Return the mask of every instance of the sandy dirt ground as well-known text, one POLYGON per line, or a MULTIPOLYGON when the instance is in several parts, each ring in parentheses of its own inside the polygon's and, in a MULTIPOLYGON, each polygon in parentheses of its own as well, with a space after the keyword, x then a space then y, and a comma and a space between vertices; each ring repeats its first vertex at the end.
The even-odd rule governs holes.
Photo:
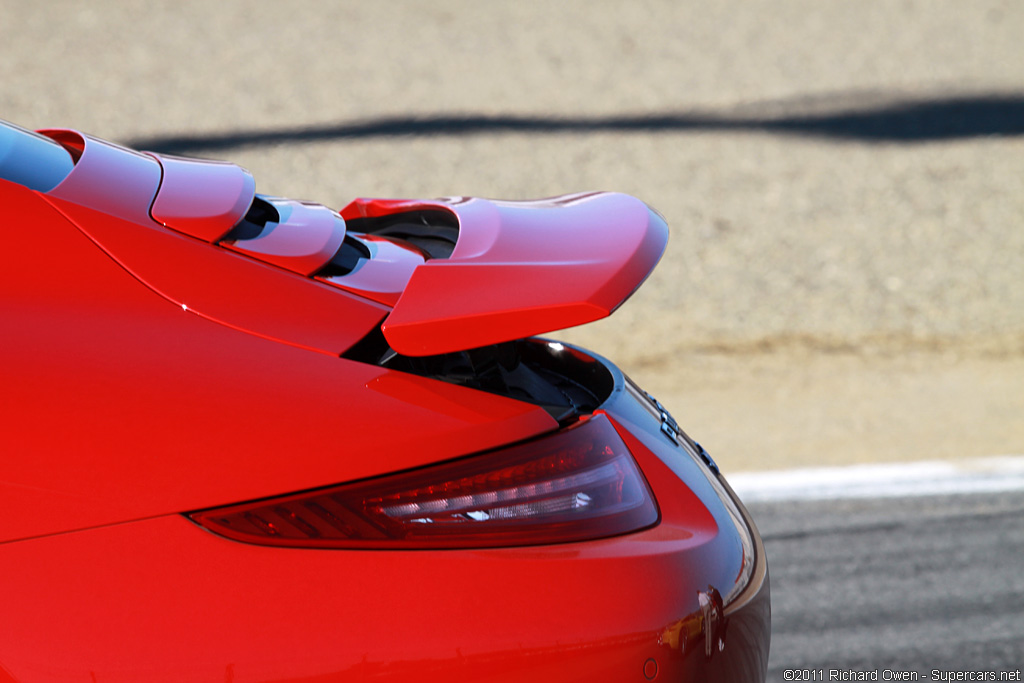
POLYGON ((0 117, 28 127, 68 127, 161 151, 233 160, 254 172, 259 192, 309 198, 340 208, 355 196, 428 197, 458 194, 528 199, 587 189, 619 190, 642 197, 665 215, 673 231, 663 262, 641 290, 611 319, 562 334, 611 358, 665 403, 727 470, 851 462, 1024 453, 1024 47, 1024 4, 994 0, 863 3, 818 0, 567 2, 241 2, 1 2, 0 117))

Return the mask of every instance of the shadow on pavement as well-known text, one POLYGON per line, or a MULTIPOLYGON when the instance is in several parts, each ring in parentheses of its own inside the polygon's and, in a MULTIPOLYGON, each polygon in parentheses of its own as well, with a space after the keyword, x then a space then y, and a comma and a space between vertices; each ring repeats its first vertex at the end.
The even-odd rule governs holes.
POLYGON ((129 141, 129 146, 165 153, 192 152, 250 146, 403 136, 459 136, 508 132, 541 134, 550 133, 721 131, 751 132, 828 138, 869 143, 918 143, 990 136, 1016 136, 1024 134, 1024 94, 999 94, 887 103, 873 108, 858 108, 832 112, 761 116, 688 112, 658 114, 566 117, 554 116, 453 114, 401 116, 282 129, 152 137, 129 141))

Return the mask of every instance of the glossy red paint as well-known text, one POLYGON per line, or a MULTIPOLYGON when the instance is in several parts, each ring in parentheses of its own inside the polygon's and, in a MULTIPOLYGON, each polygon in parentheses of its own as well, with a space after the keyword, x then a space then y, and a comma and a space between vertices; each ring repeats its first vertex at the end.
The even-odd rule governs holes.
MULTIPOLYGON (((537 407, 423 378, 403 375, 398 382, 386 382, 391 371, 277 343, 211 322, 155 294, 125 271, 36 193, 0 180, 0 197, 9 218, 0 257, 0 291, 5 292, 5 331, 0 346, 5 361, 3 405, 4 451, 19 455, 6 461, 0 488, 4 509, 0 540, 23 538, 243 500, 378 474, 382 467, 403 469, 491 447, 554 428, 554 421, 537 407), (290 467, 286 453, 305 453, 301 468, 290 467), (388 429, 398 415, 403 429, 388 429), (389 453, 386 465, 377 455, 389 453)), ((341 300, 347 295, 310 283, 341 300)), ((149 229, 126 225, 141 235, 149 229)), ((226 259, 243 259, 224 251, 226 259)))
POLYGON ((346 220, 368 217, 377 217, 400 213, 419 211, 442 211, 451 213, 450 203, 457 200, 446 200, 440 199, 435 201, 400 199, 357 198, 340 211, 341 216, 346 220))
POLYGON ((113 218, 91 209, 67 202, 51 199, 52 204, 115 261, 145 285, 172 303, 211 320, 264 337, 333 355, 340 354, 377 325, 387 312, 385 307, 309 280, 286 270, 168 230, 152 222, 145 226, 113 218))
POLYGON ((664 252, 668 233, 664 221, 639 200, 621 194, 591 193, 530 202, 502 202, 464 198, 448 205, 459 216, 459 241, 449 259, 429 261, 414 271, 403 293, 382 328, 391 347, 405 355, 431 355, 487 345, 590 322, 610 314, 642 283, 664 252))
POLYGON ((634 452, 664 504, 662 524, 637 534, 587 543, 474 551, 364 552, 300 551, 234 543, 205 532, 176 515, 0 546, 0 583, 19 587, 2 598, 5 614, 18 616, 0 623, 0 660, 15 678, 34 681, 88 680, 89 671, 102 681, 408 681, 641 681, 646 661, 654 659, 664 680, 757 681, 767 656, 763 630, 767 590, 753 591, 754 600, 730 616, 721 651, 705 659, 703 631, 690 635, 678 625, 701 619, 698 587, 723 581, 729 552, 712 514, 652 453, 640 447, 634 452))
POLYGON ((769 589, 763 548, 750 519, 660 405, 632 386, 612 364, 581 350, 535 340, 489 349, 462 350, 608 314, 642 282, 664 248, 665 223, 638 200, 604 193, 525 203, 472 200, 356 200, 343 213, 346 219, 439 210, 456 216, 461 230, 451 258, 425 259, 414 247, 369 234, 361 238, 390 260, 362 259, 348 275, 317 281, 318 266, 338 237, 313 223, 263 250, 215 243, 250 191, 245 174, 229 166, 160 160, 67 130, 47 131, 76 161, 62 182, 43 194, 0 178, 0 300, 3 304, 0 519, 0 681, 453 681, 645 681, 656 667, 658 680, 756 683, 765 679, 769 639, 769 589), (249 544, 217 536, 189 520, 186 514, 393 476, 416 482, 424 471, 514 450, 532 440, 557 440, 588 419, 614 431, 649 486, 661 515, 656 526, 601 539, 530 537, 520 547, 407 550, 302 549, 249 544), (506 354, 535 364, 524 379, 506 354), (394 356, 454 350, 443 359, 394 356))

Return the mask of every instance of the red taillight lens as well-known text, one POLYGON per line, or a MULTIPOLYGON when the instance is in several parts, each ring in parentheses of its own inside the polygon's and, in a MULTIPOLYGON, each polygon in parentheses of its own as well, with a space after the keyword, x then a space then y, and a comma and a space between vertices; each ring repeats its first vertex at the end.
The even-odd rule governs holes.
POLYGON ((653 496, 626 447, 605 416, 601 415, 546 437, 517 446, 414 471, 279 498, 192 513, 191 519, 212 531, 235 540, 268 545, 322 548, 452 548, 533 545, 585 540, 627 533, 655 524, 659 515, 653 496))

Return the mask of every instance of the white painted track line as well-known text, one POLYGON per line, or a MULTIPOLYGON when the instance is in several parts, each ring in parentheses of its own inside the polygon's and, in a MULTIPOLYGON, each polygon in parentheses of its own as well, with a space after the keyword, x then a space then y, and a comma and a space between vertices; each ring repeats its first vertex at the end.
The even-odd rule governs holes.
POLYGON ((922 496, 1012 491, 1024 489, 1024 455, 1008 455, 953 461, 928 461, 904 463, 862 465, 737 473, 727 476, 729 483, 744 502, 922 496))

